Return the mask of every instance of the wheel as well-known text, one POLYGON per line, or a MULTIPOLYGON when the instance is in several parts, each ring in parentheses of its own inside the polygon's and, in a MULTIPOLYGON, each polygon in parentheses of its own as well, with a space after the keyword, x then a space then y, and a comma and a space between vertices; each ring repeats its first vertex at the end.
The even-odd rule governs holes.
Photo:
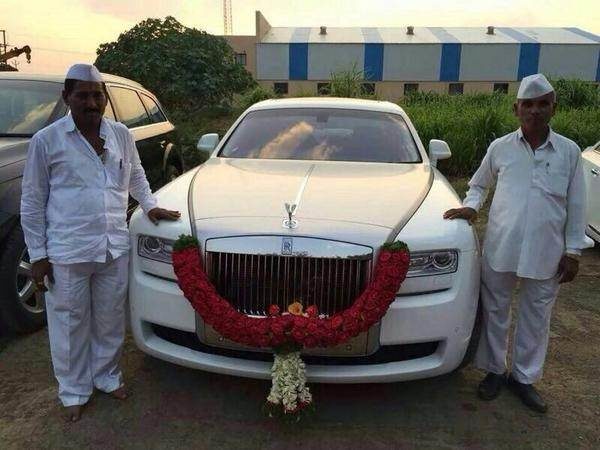
POLYGON ((6 288, 0 293, 0 319, 3 329, 10 332, 27 333, 35 331, 43 327, 46 323, 46 318, 44 294, 36 291, 34 282, 31 277, 31 266, 21 227, 18 223, 9 233, 3 243, 0 255, 0 285, 6 288))
POLYGON ((460 370, 465 367, 473 361, 478 345, 480 339, 482 328, 482 309, 481 300, 479 300, 477 308, 476 316, 470 340, 466 351, 462 361, 456 370, 460 370))

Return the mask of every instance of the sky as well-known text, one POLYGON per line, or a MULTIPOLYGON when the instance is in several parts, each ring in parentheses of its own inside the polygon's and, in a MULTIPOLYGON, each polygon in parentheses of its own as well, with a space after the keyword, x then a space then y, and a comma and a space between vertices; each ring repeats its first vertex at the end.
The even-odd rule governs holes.
MULTIPOLYGON (((546 0, 445 0, 231 0, 232 10, 233 34, 253 35, 255 31, 255 11, 260 10, 272 26, 386 27, 423 26, 493 26, 576 27, 600 35, 600 0, 546 0)), ((68 67, 75 62, 94 62, 98 45, 116 40, 120 34, 148 17, 163 18, 168 15, 173 16, 183 24, 215 34, 223 34, 223 19, 222 0, 1 0, 0 30, 6 30, 8 45, 21 47, 28 44, 32 49, 32 62, 27 64, 24 54, 17 59, 19 71, 30 73, 65 73, 68 67)))

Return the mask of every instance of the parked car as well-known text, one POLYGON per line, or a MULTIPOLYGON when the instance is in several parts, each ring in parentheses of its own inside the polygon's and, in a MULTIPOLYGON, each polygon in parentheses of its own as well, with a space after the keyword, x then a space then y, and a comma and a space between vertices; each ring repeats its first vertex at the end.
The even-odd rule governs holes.
MULTIPOLYGON (((39 76, 15 73, 0 73, 0 287, 0 328, 20 332, 29 332, 39 328, 45 324, 45 311, 43 295, 36 293, 30 277, 30 265, 19 219, 22 174, 30 138, 37 131, 70 112, 61 97, 64 78, 57 76, 39 76)), ((138 83, 124 78, 104 74, 109 97, 105 116, 122 122, 128 126, 135 136, 141 160, 153 188, 159 187, 182 172, 183 166, 180 154, 172 143, 174 127, 169 121, 155 96, 138 83)))
POLYGON ((585 233, 596 242, 600 244, 600 141, 594 145, 587 148, 582 153, 584 173, 587 193, 587 209, 588 225, 585 233))
POLYGON ((326 315, 347 308, 368 282, 381 244, 399 239, 407 243, 412 253, 408 276, 381 322, 346 345, 304 352, 309 381, 338 383, 387 382, 427 377, 447 373, 468 362, 477 343, 480 253, 474 229, 465 221, 444 221, 443 212, 462 204, 452 187, 436 167, 437 161, 451 156, 446 142, 431 140, 428 155, 406 113, 397 104, 353 99, 305 98, 263 101, 251 107, 240 116, 220 142, 217 134, 203 135, 197 147, 212 154, 205 163, 162 188, 157 194, 161 206, 182 211, 181 221, 154 226, 138 211, 131 219, 132 261, 129 293, 132 333, 139 348, 148 354, 181 365, 224 374, 270 379, 271 353, 238 345, 221 337, 197 315, 178 287, 171 262, 172 243, 181 234, 191 234, 199 239, 205 270, 220 294, 246 315, 265 316, 269 305, 275 303, 285 311, 289 303, 299 299, 304 305, 314 304, 326 315), (292 221, 284 204, 297 204, 292 221))

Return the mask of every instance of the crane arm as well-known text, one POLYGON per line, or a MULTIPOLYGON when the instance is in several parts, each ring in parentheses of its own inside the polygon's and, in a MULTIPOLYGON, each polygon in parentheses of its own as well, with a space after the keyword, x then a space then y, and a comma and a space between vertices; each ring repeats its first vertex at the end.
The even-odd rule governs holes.
POLYGON ((16 47, 9 51, 0 55, 0 63, 5 62, 12 58, 17 57, 24 53, 26 54, 27 62, 30 63, 31 59, 31 48, 27 45, 19 49, 16 47))

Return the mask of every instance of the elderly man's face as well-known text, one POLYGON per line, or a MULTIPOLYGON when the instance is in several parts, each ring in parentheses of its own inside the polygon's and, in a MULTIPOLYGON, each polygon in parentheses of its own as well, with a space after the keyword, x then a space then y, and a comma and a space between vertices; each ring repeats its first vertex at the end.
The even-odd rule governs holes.
POLYGON ((514 105, 514 113, 519 119, 522 126, 532 130, 544 128, 549 124, 550 120, 554 114, 556 105, 555 100, 555 94, 553 92, 531 99, 519 99, 514 105))
POLYGON ((99 121, 103 116, 107 103, 107 99, 103 84, 99 82, 81 81, 77 81, 72 91, 68 93, 63 92, 63 98, 66 104, 70 107, 73 118, 77 121, 90 123, 99 121))

